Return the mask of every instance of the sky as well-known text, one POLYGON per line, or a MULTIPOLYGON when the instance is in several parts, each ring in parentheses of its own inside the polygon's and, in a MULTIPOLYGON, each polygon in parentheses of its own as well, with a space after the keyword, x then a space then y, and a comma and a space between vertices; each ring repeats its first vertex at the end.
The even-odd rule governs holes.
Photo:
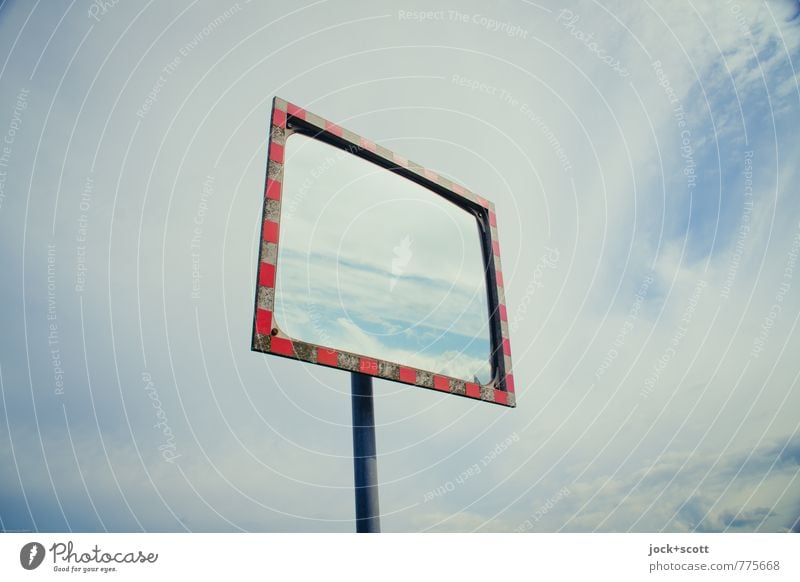
POLYGON ((382 531, 622 531, 800 531, 800 364, 795 356, 800 348, 800 203, 798 199, 800 6, 795 0, 553 3, 541 1, 359 3, 352 1, 278 2, 0 2, 0 467, 0 531, 355 531, 349 380, 343 372, 249 351, 271 100, 277 94, 462 184, 496 204, 518 405, 512 409, 376 379, 374 383, 382 531))

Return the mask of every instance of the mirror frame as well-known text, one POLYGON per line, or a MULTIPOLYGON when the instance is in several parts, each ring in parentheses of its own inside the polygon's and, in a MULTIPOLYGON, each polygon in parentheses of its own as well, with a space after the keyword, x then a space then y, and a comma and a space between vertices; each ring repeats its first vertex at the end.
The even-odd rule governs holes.
POLYGON ((516 406, 507 315, 495 208, 493 203, 457 184, 359 135, 276 96, 272 106, 262 218, 251 350, 330 367, 512 407, 516 406), (490 360, 493 380, 483 385, 404 365, 291 338, 281 331, 274 317, 275 288, 281 216, 281 204, 284 169, 284 150, 286 139, 293 133, 300 133, 346 151, 414 182, 469 212, 477 219, 485 270, 491 349, 490 360))

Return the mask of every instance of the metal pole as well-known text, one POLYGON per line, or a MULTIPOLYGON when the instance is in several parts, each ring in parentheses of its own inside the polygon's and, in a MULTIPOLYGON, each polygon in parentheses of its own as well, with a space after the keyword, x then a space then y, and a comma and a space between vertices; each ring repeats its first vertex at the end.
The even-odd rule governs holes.
POLYGON ((375 431, 372 380, 370 376, 353 372, 351 376, 352 408, 354 467, 356 518, 356 532, 361 533, 379 533, 380 529, 375 431))

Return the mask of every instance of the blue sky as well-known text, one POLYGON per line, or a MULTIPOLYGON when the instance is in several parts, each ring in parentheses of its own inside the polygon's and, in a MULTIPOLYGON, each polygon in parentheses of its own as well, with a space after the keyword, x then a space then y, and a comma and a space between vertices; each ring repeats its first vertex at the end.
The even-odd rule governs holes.
POLYGON ((798 252, 800 245, 796 130, 800 116, 797 64, 800 30, 796 1, 627 3, 471 2, 430 7, 420 1, 367 7, 355 2, 269 3, 119 3, 99 13, 90 2, 5 2, 0 7, 0 224, 0 406, 0 529, 103 531, 353 531, 349 381, 343 373, 249 352, 270 102, 278 94, 463 184, 497 204, 519 407, 513 410, 378 380, 375 386, 382 524, 385 531, 785 531, 798 528, 799 409, 798 252))

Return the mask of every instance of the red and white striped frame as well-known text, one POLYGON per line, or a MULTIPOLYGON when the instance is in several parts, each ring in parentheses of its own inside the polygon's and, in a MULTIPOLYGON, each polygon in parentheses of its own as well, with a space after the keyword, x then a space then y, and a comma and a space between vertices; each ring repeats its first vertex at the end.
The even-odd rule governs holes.
POLYGON ((511 407, 516 407, 512 369, 509 330, 495 209, 494 204, 436 173, 410 161, 371 141, 286 101, 277 97, 273 101, 265 188, 252 341, 253 350, 408 384, 511 407), (302 128, 306 134, 346 149, 426 187, 435 195, 441 195, 465 208, 471 208, 489 236, 484 240, 485 254, 493 356, 492 361, 495 378, 488 384, 482 385, 403 365, 290 338, 281 331, 274 315, 276 272, 280 232, 282 187, 284 172, 284 149, 287 138, 295 128, 302 128))

